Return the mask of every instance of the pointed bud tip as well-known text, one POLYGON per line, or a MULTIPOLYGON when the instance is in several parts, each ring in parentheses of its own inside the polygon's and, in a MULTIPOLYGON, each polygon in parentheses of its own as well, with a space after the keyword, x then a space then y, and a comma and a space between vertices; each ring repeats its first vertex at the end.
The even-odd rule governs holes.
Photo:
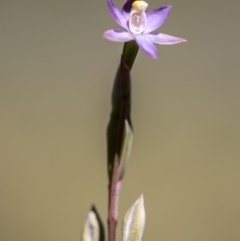
POLYGON ((145 214, 144 203, 144 198, 142 193, 140 196, 131 207, 125 215, 123 225, 123 241, 141 241, 144 229, 145 223, 145 218, 146 218, 145 214))

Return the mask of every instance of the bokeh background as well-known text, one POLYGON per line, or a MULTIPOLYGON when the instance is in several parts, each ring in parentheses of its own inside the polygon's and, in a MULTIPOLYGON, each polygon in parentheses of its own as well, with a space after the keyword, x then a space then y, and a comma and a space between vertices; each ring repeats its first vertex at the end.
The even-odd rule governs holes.
MULTIPOLYGON (((110 110, 110 95, 115 72, 119 62, 122 44, 107 41, 102 38, 103 31, 117 26, 108 12, 105 1, 61 0, 0 0, 0 241, 51 241, 80 240, 81 229, 91 204, 95 203, 105 223, 107 210, 106 131, 110 110)), ((132 71, 133 88, 132 115, 135 136, 133 149, 120 200, 120 219, 118 229, 118 240, 120 240, 121 220, 126 211, 140 195, 144 193, 147 218, 143 240, 161 241, 240 241, 240 77, 239 14, 240 2, 236 0, 225 1, 221 0, 178 0, 164 1, 150 0, 149 9, 165 4, 173 4, 170 17, 160 30, 164 33, 186 38, 188 43, 171 46, 159 46, 159 59, 155 61, 140 52, 132 71)), ((123 2, 119 0, 115 3, 120 7, 123 2)))

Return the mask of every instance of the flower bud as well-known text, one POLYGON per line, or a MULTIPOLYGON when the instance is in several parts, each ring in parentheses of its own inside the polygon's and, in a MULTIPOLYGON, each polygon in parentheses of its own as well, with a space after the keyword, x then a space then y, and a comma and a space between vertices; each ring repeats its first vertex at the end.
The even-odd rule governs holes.
POLYGON ((83 228, 82 237, 82 241, 104 241, 104 228, 102 222, 98 213, 97 212, 96 208, 93 206, 91 210, 89 212, 83 228))
POLYGON ((123 236, 122 241, 141 241, 144 229, 145 223, 145 215, 144 202, 143 195, 141 195, 139 199, 133 204, 133 206, 129 209, 124 218, 123 225, 123 236))

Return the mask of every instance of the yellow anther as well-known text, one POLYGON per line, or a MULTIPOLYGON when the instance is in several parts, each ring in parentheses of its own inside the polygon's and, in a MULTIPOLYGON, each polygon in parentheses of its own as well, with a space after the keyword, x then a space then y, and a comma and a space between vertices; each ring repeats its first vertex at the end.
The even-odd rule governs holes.
POLYGON ((134 1, 132 4, 132 8, 133 8, 137 10, 141 10, 145 11, 146 7, 147 9, 148 4, 146 2, 142 1, 134 1))

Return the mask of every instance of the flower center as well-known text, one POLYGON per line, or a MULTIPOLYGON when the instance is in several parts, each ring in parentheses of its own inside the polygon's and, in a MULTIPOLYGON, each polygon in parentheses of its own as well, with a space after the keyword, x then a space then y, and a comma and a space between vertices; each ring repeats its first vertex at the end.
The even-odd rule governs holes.
POLYGON ((145 28, 146 22, 146 15, 145 11, 148 5, 146 2, 142 1, 134 1, 132 5, 132 8, 130 12, 129 24, 129 28, 131 32, 135 34, 139 34, 143 32, 145 28))

